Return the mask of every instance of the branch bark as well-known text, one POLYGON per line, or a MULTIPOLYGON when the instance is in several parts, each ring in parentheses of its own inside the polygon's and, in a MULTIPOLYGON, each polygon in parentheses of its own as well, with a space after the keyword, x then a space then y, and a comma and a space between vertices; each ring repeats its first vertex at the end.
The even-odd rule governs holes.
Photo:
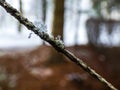
POLYGON ((22 16, 19 12, 20 11, 18 11, 9 4, 3 0, 0 0, 0 5, 9 13, 14 17, 21 23, 29 29, 27 30, 31 30, 32 31, 42 39, 44 40, 53 46, 57 51, 62 53, 72 61, 81 67, 92 76, 98 80, 102 83, 104 84, 112 90, 119 90, 116 88, 110 83, 106 80, 100 75, 97 73, 85 63, 80 59, 75 56, 74 54, 67 50, 62 46, 57 43, 55 39, 51 38, 47 33, 39 34, 39 30, 36 30, 37 27, 31 22, 26 18, 22 16))

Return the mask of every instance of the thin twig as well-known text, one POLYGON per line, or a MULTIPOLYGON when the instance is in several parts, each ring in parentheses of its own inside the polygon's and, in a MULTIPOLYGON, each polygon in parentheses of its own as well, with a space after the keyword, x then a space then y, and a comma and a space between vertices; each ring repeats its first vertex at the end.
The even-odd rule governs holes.
POLYGON ((57 51, 62 53, 72 61, 81 67, 92 76, 98 80, 102 83, 104 84, 112 90, 119 90, 116 88, 110 83, 106 80, 100 75, 97 73, 85 63, 80 59, 78 58, 73 54, 69 51, 67 50, 62 46, 61 45, 63 44, 58 44, 55 39, 51 38, 47 33, 43 33, 41 34, 43 35, 39 34, 39 30, 36 30, 37 27, 31 22, 26 18, 23 17, 19 12, 20 11, 18 11, 9 4, 3 0, 0 0, 0 5, 9 13, 14 17, 21 23, 27 27, 28 29, 32 31, 42 39, 46 41, 54 47, 57 51))

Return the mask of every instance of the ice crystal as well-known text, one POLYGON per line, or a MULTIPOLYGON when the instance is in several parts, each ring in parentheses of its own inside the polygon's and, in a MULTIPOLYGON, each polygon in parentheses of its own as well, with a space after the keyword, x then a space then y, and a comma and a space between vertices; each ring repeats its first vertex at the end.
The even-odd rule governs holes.
POLYGON ((35 21, 34 23, 35 27, 34 30, 38 32, 38 34, 41 38, 45 38, 49 35, 47 33, 47 28, 46 24, 43 23, 38 21, 35 21))
POLYGON ((38 30, 38 32, 47 32, 47 25, 41 22, 37 22, 37 21, 34 23, 38 30))
POLYGON ((61 39, 61 36, 59 34, 55 39, 55 41, 58 46, 59 47, 63 49, 64 49, 64 43, 61 39))

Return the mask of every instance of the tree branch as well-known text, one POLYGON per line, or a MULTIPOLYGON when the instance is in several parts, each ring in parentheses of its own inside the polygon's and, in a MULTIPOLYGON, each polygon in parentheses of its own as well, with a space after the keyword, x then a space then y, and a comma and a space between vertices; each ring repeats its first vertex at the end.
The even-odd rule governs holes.
POLYGON ((18 11, 9 4, 6 2, 4 1, 6 0, 0 0, 0 5, 9 13, 14 17, 21 23, 27 27, 28 29, 32 31, 42 39, 46 41, 54 47, 57 51, 62 53, 72 61, 81 67, 92 76, 98 80, 102 83, 104 84, 112 90, 119 90, 116 88, 110 83, 97 73, 85 63, 80 59, 78 58, 73 54, 64 48, 63 42, 62 44, 60 41, 59 41, 51 37, 45 32, 41 32, 39 28, 37 27, 31 22, 26 18, 23 17, 19 12, 20 11, 18 11))

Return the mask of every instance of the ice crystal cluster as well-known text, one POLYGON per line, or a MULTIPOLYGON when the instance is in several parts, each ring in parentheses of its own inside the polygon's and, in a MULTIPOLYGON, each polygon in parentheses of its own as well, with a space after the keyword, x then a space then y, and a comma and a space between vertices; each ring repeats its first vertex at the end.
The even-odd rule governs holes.
MULTIPOLYGON (((38 35, 43 39, 46 40, 47 38, 51 38, 50 37, 47 32, 47 28, 46 24, 45 24, 41 22, 38 21, 34 22, 35 27, 34 30, 38 31, 38 35)), ((52 35, 51 37, 55 42, 56 45, 61 48, 64 49, 64 44, 62 40, 61 41, 61 36, 59 34, 58 36, 54 38, 52 35)), ((29 36, 31 37, 31 32, 29 36)))
POLYGON ((43 23, 39 21, 35 21, 34 23, 35 27, 34 30, 38 31, 38 35, 41 37, 45 37, 43 36, 47 35, 47 28, 46 24, 43 23))
POLYGON ((34 23, 37 28, 38 32, 47 32, 47 25, 41 22, 37 21, 34 22, 34 23))
POLYGON ((61 36, 59 34, 55 39, 55 41, 58 47, 62 48, 63 50, 64 48, 64 44, 62 40, 61 41, 61 36))

